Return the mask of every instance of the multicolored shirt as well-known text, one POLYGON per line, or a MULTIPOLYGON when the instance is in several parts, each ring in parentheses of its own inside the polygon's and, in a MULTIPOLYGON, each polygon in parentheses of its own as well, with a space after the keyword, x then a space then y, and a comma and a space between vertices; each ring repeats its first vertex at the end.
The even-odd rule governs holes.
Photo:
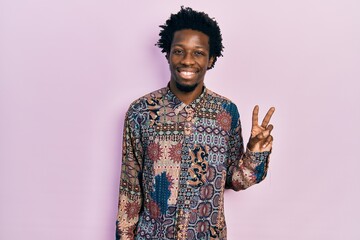
POLYGON ((200 96, 189 105, 182 102, 170 91, 169 86, 148 94, 133 102, 127 111, 124 130, 122 168, 120 185, 119 206, 116 234, 116 239, 176 239, 181 240, 190 239, 226 239, 226 226, 224 216, 224 189, 230 188, 236 191, 244 189, 263 180, 266 175, 270 152, 256 152, 244 151, 239 115, 236 105, 229 100, 205 88, 200 96))

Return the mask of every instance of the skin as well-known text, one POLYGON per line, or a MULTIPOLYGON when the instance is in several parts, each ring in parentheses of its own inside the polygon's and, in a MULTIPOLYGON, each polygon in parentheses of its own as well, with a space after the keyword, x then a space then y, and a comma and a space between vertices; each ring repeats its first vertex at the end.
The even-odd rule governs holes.
MULTIPOLYGON (((167 54, 171 75, 170 84, 170 89, 180 100, 186 104, 189 104, 197 98, 202 92, 206 72, 213 62, 214 58, 209 56, 209 37, 205 34, 195 30, 185 29, 174 32, 174 36, 170 50, 167 54)), ((271 132, 273 129, 273 125, 269 124, 271 118, 276 108, 272 107, 268 110, 260 126, 258 122, 259 106, 257 105, 253 108, 251 135, 247 147, 250 151, 259 152, 270 151, 273 143, 273 139, 271 132)))
POLYGON ((270 108, 264 118, 261 125, 258 124, 258 119, 259 107, 260 106, 256 105, 253 110, 252 119, 252 123, 251 134, 247 147, 250 151, 256 152, 260 152, 269 151, 272 149, 273 139, 271 132, 273 129, 273 125, 269 123, 272 116, 275 110, 274 106, 270 108))
POLYGON ((213 58, 209 56, 209 39, 207 35, 201 32, 188 29, 176 31, 171 45, 170 51, 167 55, 171 74, 170 85, 171 90, 183 103, 189 104, 201 94, 204 84, 204 78, 207 70, 212 64, 213 58), (195 88, 191 91, 184 91, 179 86, 179 85, 185 88, 195 88))

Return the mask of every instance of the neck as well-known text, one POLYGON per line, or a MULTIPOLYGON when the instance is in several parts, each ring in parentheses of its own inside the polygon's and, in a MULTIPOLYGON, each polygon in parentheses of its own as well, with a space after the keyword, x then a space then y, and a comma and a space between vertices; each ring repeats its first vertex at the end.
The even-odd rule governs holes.
POLYGON ((193 91, 189 92, 185 92, 178 89, 173 81, 172 82, 171 80, 169 85, 170 89, 177 98, 187 105, 194 101, 194 100, 200 96, 203 90, 204 86, 204 84, 203 83, 199 83, 198 85, 193 91))

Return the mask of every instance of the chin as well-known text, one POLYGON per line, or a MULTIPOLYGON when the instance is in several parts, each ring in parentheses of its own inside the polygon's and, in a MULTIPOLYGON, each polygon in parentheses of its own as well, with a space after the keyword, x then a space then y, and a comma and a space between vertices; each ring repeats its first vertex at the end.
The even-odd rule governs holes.
POLYGON ((195 90, 198 85, 198 83, 193 84, 191 85, 187 85, 176 82, 176 85, 177 89, 178 89, 183 92, 191 92, 195 90))

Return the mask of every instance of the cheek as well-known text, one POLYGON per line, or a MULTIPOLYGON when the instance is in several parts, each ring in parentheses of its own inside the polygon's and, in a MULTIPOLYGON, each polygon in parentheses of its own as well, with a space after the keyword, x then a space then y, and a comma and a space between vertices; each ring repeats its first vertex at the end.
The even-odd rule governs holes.
POLYGON ((170 56, 170 58, 168 58, 168 61, 170 65, 176 65, 179 61, 179 57, 174 56, 170 56))
POLYGON ((202 61, 201 65, 205 71, 207 70, 210 64, 210 62, 206 59, 202 61))

